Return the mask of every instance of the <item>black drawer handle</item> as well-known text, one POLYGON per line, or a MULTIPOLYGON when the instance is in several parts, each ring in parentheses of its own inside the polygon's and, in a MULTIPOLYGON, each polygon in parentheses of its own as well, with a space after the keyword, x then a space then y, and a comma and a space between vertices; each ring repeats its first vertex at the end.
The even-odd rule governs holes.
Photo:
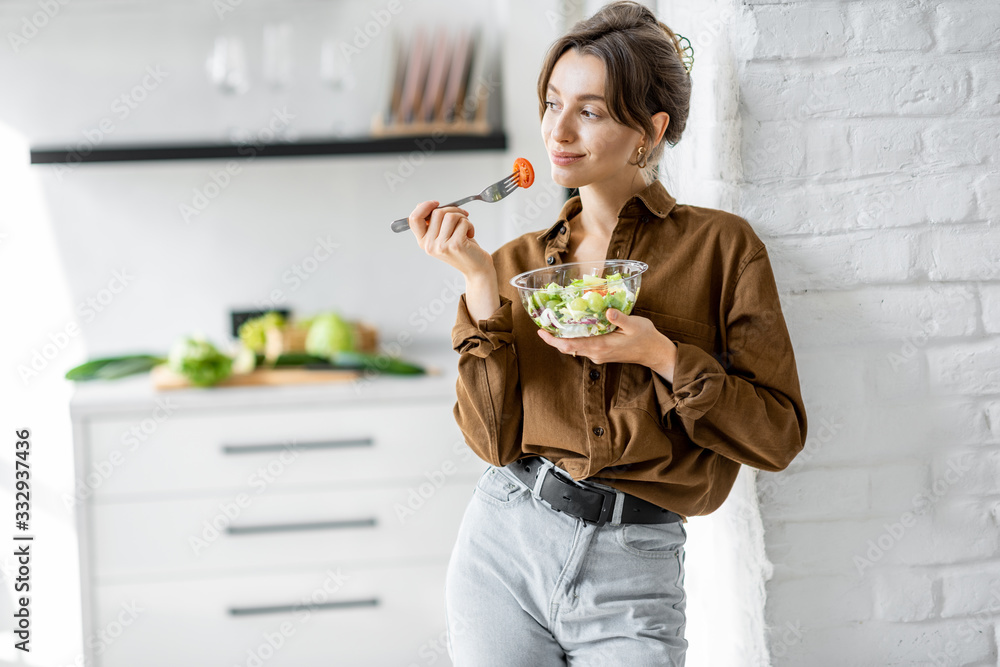
POLYGON ((376 517, 362 519, 294 523, 262 525, 232 526, 227 527, 227 533, 233 535, 242 535, 277 532, 302 531, 336 529, 363 527, 376 527, 376 517))
POLYGON ((308 449, 335 449, 349 447, 362 447, 375 445, 372 437, 364 438, 295 443, 280 443, 233 445, 222 445, 223 454, 252 454, 276 451, 308 449))
POLYGON ((255 615, 288 613, 307 609, 311 611, 351 608, 355 607, 378 606, 381 601, 377 598, 350 600, 308 604, 300 603, 295 604, 251 607, 232 607, 228 609, 228 613, 233 616, 244 616, 255 615))

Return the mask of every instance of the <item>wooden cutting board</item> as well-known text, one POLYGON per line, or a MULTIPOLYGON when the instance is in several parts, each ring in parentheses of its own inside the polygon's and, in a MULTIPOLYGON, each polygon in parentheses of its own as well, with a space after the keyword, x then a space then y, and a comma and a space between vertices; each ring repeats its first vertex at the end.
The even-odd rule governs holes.
MULTIPOLYGON (((309 370, 298 368, 283 368, 279 369, 257 369, 249 373, 233 375, 212 387, 259 386, 340 382, 350 381, 360 378, 363 371, 347 369, 325 370, 309 370)), ((182 375, 176 373, 165 365, 154 366, 150 373, 154 388, 160 390, 190 388, 194 386, 182 375)))

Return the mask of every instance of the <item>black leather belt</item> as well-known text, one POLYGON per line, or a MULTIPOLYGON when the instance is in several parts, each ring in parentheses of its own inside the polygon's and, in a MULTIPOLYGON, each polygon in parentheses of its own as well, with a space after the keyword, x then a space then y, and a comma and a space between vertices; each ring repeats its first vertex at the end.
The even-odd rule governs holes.
MULTIPOLYGON (((604 525, 612 518, 616 497, 614 492, 582 482, 565 479, 558 474, 555 467, 549 467, 539 490, 539 496, 554 509, 597 525, 604 525)), ((683 520, 683 516, 626 493, 623 499, 621 523, 669 523, 683 520)), ((504 467, 530 489, 534 489, 537 475, 544 463, 539 456, 516 460, 504 467)))

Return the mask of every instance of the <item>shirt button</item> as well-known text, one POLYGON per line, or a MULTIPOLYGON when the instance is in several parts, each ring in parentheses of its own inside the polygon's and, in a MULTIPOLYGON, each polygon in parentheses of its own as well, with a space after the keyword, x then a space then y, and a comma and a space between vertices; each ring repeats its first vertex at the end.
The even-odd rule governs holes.
POLYGON ((599 379, 600 377, 600 372, 596 370, 591 370, 589 374, 590 379, 595 381, 599 379))
POLYGON ((562 234, 566 232, 566 228, 565 225, 560 225, 559 229, 559 233, 562 234))
POLYGON ((640 218, 640 222, 642 223, 646 223, 649 221, 649 217, 648 215, 644 215, 640 218))
POLYGON ((555 260, 555 256, 550 256, 546 258, 546 262, 549 266, 550 265, 554 264, 555 260))
POLYGON ((604 431, 605 430, 601 427, 594 427, 593 429, 593 433, 597 436, 599 437, 603 435, 604 431))

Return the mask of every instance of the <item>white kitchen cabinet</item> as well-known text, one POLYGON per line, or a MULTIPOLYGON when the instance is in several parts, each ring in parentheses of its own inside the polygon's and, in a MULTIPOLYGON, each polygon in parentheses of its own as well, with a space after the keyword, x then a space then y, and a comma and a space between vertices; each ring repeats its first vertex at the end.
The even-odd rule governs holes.
POLYGON ((423 499, 415 482, 373 489, 324 490, 287 493, 265 492, 258 496, 247 495, 249 503, 231 520, 219 506, 232 501, 232 496, 215 495, 197 499, 179 498, 94 504, 90 511, 94 574, 99 577, 155 575, 166 573, 226 572, 271 567, 307 567, 331 561, 361 560, 371 563, 396 563, 402 558, 447 557, 470 493, 467 484, 446 483, 423 499), (420 505, 413 501, 412 491, 418 494, 420 505))
POLYGON ((77 473, 85 646, 90 664, 102 667, 222 665, 402 667, 450 664, 445 645, 444 576, 459 524, 485 464, 466 446, 453 420, 455 356, 442 355, 434 365, 445 373, 415 378, 383 378, 370 383, 153 392, 146 377, 78 387, 72 403, 77 473))
POLYGON ((308 569, 300 568, 244 575, 96 585, 92 596, 97 625, 111 626, 124 614, 135 618, 94 662, 102 667, 224 667, 262 665, 269 667, 410 667, 414 665, 451 665, 444 643, 443 582, 446 564, 439 561, 380 568, 360 565, 308 569))
POLYGON ((183 494, 242 488, 253 492, 257 483, 284 490, 308 485, 343 484, 355 487, 382 480, 404 480, 433 462, 457 456, 455 442, 462 443, 449 406, 440 402, 415 399, 335 405, 290 406, 277 411, 258 405, 211 410, 177 407, 171 416, 143 431, 141 422, 150 415, 134 414, 93 421, 89 425, 88 452, 94 461, 108 460, 116 449, 128 458, 128 474, 111 474, 94 492, 95 497, 112 499, 157 493, 183 494), (142 441, 131 430, 137 427, 142 441))

